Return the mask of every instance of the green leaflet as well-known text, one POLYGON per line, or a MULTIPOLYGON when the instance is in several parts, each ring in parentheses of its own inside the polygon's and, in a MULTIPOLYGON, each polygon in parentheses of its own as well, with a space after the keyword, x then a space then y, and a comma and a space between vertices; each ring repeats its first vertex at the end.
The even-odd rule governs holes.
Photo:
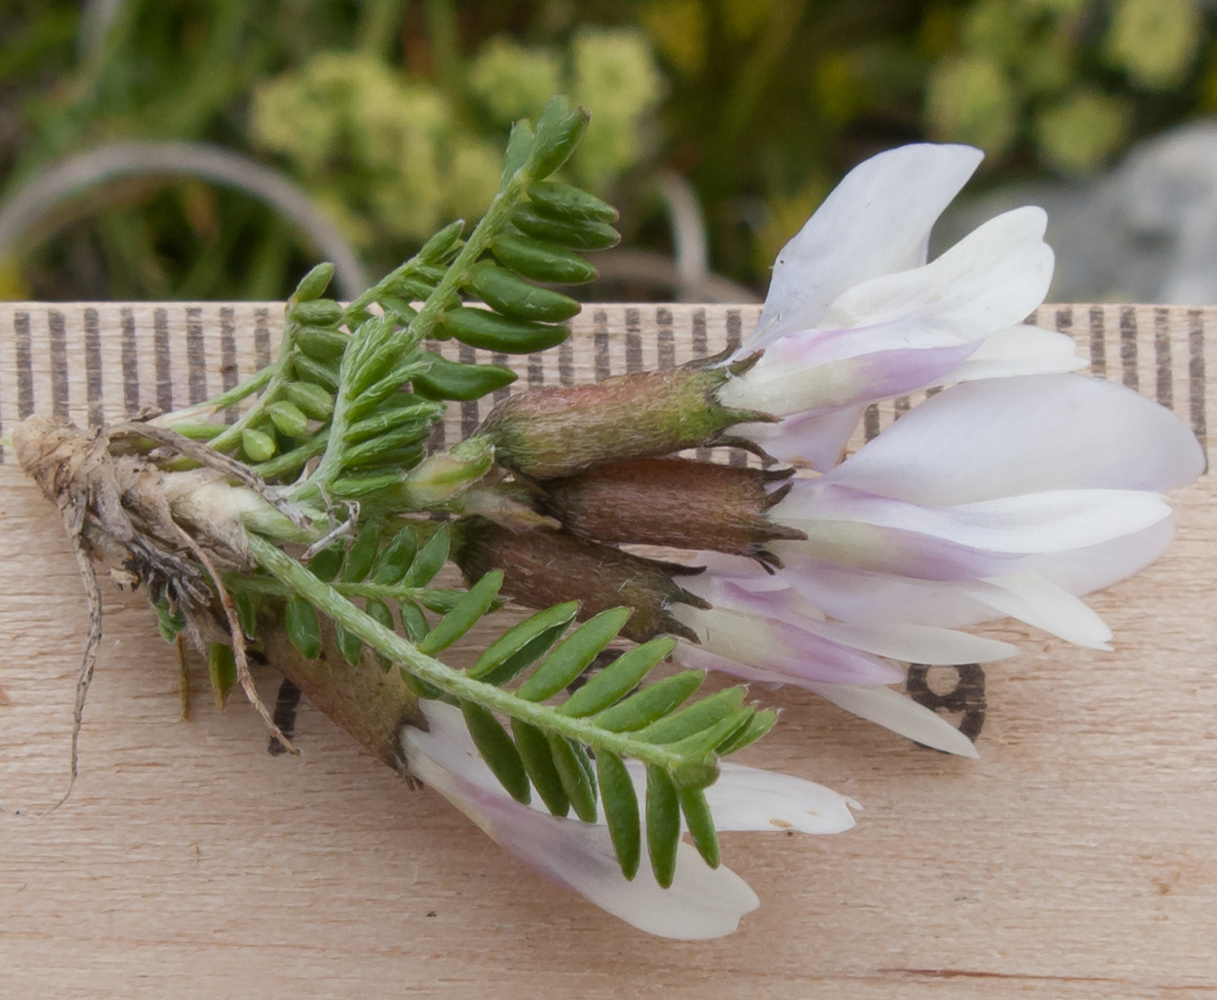
POLYGON ((589 113, 581 109, 572 111, 567 98, 562 95, 556 95, 548 101, 536 127, 534 147, 532 153, 532 174, 538 180, 546 178, 560 167, 570 155, 588 125, 589 113))
POLYGON ((286 604, 284 624, 289 638, 295 648, 307 659, 316 659, 321 653, 320 625, 315 611, 309 602, 299 597, 291 597, 286 604))
POLYGON ((409 587, 422 587, 429 583, 439 571, 447 560, 450 544, 450 533, 447 525, 443 524, 435 532, 418 553, 402 581, 403 585, 409 587))
POLYGON ((343 310, 339 303, 330 299, 316 299, 316 300, 289 302, 287 314, 290 319, 303 325, 312 325, 324 327, 336 327, 343 317, 343 310))
POLYGON ((591 220, 570 220, 556 219, 530 205, 520 205, 512 215, 512 222, 523 233, 536 239, 571 249, 586 251, 604 250, 617 245, 620 241, 620 234, 609 224, 591 220))
POLYGON ((153 605, 158 619, 158 627, 161 635, 164 640, 171 643, 175 641, 178 634, 184 629, 186 624, 185 619, 179 612, 171 612, 167 601, 163 600, 153 605))
POLYGON ((506 790, 519 802, 528 803, 531 797, 529 780, 522 761, 514 743, 507 732, 488 710, 470 701, 461 701, 461 708, 471 736, 483 758, 506 790))
POLYGON ((725 716, 717 722, 668 745, 682 755, 691 758, 704 758, 714 754, 719 746, 747 724, 755 712, 753 707, 742 707, 725 716))
MULTIPOLYGON (((344 432, 344 440, 351 445, 362 443, 376 444, 405 427, 411 428, 413 433, 429 425, 436 414, 436 409, 433 403, 399 392, 400 399, 395 398, 385 401, 368 416, 349 424, 344 432)), ((349 449, 347 455, 352 453, 349 449)))
POLYGON ((597 725, 611 731, 629 731, 641 729, 670 712, 690 697, 700 686, 706 677, 703 671, 683 671, 655 683, 593 717, 597 725))
POLYGON ((654 766, 647 767, 646 818, 647 842, 653 873, 659 885, 665 888, 670 887, 674 876, 680 833, 680 813, 676 786, 666 772, 654 766))
POLYGON ((331 545, 317 554, 309 563, 309 570, 319 579, 327 582, 334 579, 342 566, 345 556, 345 548, 340 542, 331 545))
POLYGON ((242 431, 241 440, 242 447, 247 457, 254 463, 267 461, 275 455, 277 448, 275 441, 268 433, 252 428, 247 428, 242 431))
POLYGON ((347 552, 339 577, 342 582, 349 583, 359 582, 365 579, 371 570, 379 548, 380 538, 380 526, 373 521, 362 527, 347 552))
POLYGON ((532 701, 542 701, 559 691, 581 674, 597 655, 619 632, 633 611, 627 608, 616 608, 600 613, 579 628, 543 661, 516 692, 517 696, 532 701))
POLYGON ((272 423, 284 434, 290 437, 301 437, 308 433, 308 418, 304 412, 292 402, 285 400, 281 400, 268 404, 267 411, 272 423))
POLYGON ((503 164, 501 182, 504 187, 525 164, 531 154, 535 136, 534 132, 528 120, 524 119, 515 123, 511 130, 503 164))
POLYGON ((225 706, 228 695, 237 682, 237 673, 234 654, 231 646, 225 643, 212 643, 209 648, 208 659, 208 675, 217 708, 222 710, 225 706))
POLYGON ((430 627, 421 608, 413 600, 403 600, 400 606, 401 615, 404 629, 408 638, 415 643, 422 641, 429 631, 430 627))
POLYGON ((249 638, 256 638, 257 632, 257 620, 256 607, 249 591, 240 590, 233 595, 237 611, 239 623, 244 635, 249 638))
POLYGON ((641 849, 641 828, 637 795, 628 771, 619 757, 606 751, 597 754, 596 763, 604 811, 612 842, 622 871, 626 878, 632 880, 636 874, 640 863, 641 849))
POLYGON ((597 275, 596 269, 578 255, 562 247, 515 233, 505 233, 496 237, 492 245, 492 253, 500 263, 526 277, 534 280, 570 284, 581 284, 594 280, 597 275))
POLYGON ((553 182, 542 182, 533 185, 529 191, 529 197, 537 211, 557 219, 573 221, 595 221, 611 224, 618 222, 619 213, 613 206, 583 190, 568 184, 553 182))
POLYGON ((562 783, 549 742, 543 731, 528 723, 513 718, 512 727, 516 746, 531 781, 551 813, 558 816, 566 816, 570 809, 570 802, 562 783))
POLYGON ((341 358, 350 340, 348 336, 327 328, 315 326, 303 326, 294 332, 294 342, 303 354, 314 360, 322 362, 341 358))
MULTIPOLYGON (((398 484, 401 478, 400 473, 392 472, 372 472, 368 473, 343 476, 334 480, 331 487, 331 492, 334 497, 357 499, 388 489, 398 484)), ((417 450, 408 454, 413 455, 422 452, 417 450)), ((405 456, 400 456, 403 462, 408 460, 405 456)))
POLYGON ((295 353, 291 359, 291 367, 297 377, 301 381, 293 384, 298 385, 314 384, 330 393, 338 389, 338 372, 336 366, 318 361, 302 353, 295 353))
POLYGON ((648 672, 669 655, 676 644, 676 640, 669 637, 660 637, 627 652, 577 690, 559 709, 562 713, 578 717, 590 715, 608 708, 639 685, 648 672))
POLYGON ((473 347, 506 353, 527 354, 545 350, 562 342, 569 335, 565 327, 509 318, 484 309, 456 306, 445 313, 443 326, 452 336, 473 347))
POLYGON ((748 723, 729 737, 717 747, 716 752, 719 756, 727 756, 752 743, 764 736, 777 722, 777 713, 772 710, 762 710, 754 713, 748 723))
MULTIPOLYGON (((367 614, 385 628, 393 630, 395 626, 392 611, 386 603, 378 599, 368 599, 365 609, 367 614)), ((391 661, 381 653, 377 651, 375 655, 383 668, 388 670, 391 665, 391 661)))
POLYGON ((333 277, 335 270, 333 263, 324 262, 314 266, 299 282, 289 301, 289 307, 294 306, 298 308, 298 304, 319 298, 323 294, 333 277))
POLYGON ((560 322, 575 316, 581 309, 580 303, 560 293, 534 285, 511 272, 485 260, 474 268, 471 279, 470 289, 488 305, 504 315, 517 319, 550 322, 560 322))
POLYGON ((482 365, 453 362, 435 354, 429 354, 431 365, 427 372, 414 377, 412 384, 415 392, 428 398, 464 401, 474 400, 503 388, 517 380, 517 374, 510 369, 496 365, 482 365))
POLYGON ((334 400, 333 395, 321 386, 307 382, 293 382, 284 387, 284 396, 308 417, 317 420, 327 420, 333 411, 334 400))
POLYGON ((546 652, 574 619, 579 607, 578 602, 569 602, 538 613, 512 627, 483 652, 468 674, 471 678, 480 679, 496 685, 507 683, 546 652))
POLYGON ((421 652, 432 655, 447 648, 467 633, 487 612, 495 601, 503 581, 503 572, 495 570, 483 576, 436 625, 427 636, 417 644, 421 652))
POLYGON ((676 743, 717 724, 724 718, 733 714, 742 704, 744 693, 743 688, 735 687, 718 692, 648 725, 636 733, 640 738, 659 743, 676 743))
POLYGON ((361 639, 341 626, 336 626, 336 639, 341 654, 348 664, 353 666, 357 664, 362 653, 363 643, 361 639))
POLYGON ((702 788, 680 788, 677 793, 680 809, 684 816, 694 845, 711 868, 717 868, 720 863, 720 848, 712 816, 702 788))
POLYGON ((597 815, 597 787, 593 770, 586 752, 580 745, 563 736, 549 734, 548 739, 555 767, 564 790, 577 816, 585 822, 595 822, 597 815))
POLYGON ((411 525, 400 530, 388 546, 382 549, 376 559, 372 572, 373 583, 388 585, 399 582, 413 562, 417 551, 417 534, 411 525))

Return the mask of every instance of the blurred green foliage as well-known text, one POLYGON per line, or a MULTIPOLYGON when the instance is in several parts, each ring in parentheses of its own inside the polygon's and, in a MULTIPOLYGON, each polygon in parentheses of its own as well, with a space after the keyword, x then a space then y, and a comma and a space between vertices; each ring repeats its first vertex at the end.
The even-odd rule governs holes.
MULTIPOLYGON (((354 245, 372 272, 389 267, 451 216, 478 216, 493 193, 508 125, 560 89, 593 111, 593 126, 569 170, 573 180, 622 203, 627 246, 669 251, 666 217, 650 176, 663 169, 688 176, 703 201, 715 270, 763 290, 769 261, 846 168, 880 148, 924 137, 974 143, 986 149, 985 184, 1034 175, 1083 175, 1100 169, 1136 139, 1217 107, 1216 18, 1197 0, 591 0, 466 0, 258 0, 8 0, 0 12, 0 188, 10 193, 64 156, 123 138, 166 138, 216 143, 253 156, 295 178, 354 245)), ((289 223, 244 194, 198 182, 127 179, 51 214, 20 257, 0 261, 0 297, 283 297, 314 256, 289 223)))

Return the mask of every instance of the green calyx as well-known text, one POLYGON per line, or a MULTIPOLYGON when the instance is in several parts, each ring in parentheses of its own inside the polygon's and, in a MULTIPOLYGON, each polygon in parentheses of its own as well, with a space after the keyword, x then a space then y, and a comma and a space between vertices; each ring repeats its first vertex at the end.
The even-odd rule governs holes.
POLYGON ((714 445, 728 427, 744 421, 771 420, 767 415, 725 407, 716 401, 717 390, 734 374, 728 367, 688 367, 659 372, 634 374, 609 378, 593 386, 543 388, 508 398, 489 415, 478 432, 494 441, 499 464, 537 480, 566 476, 597 464, 664 455, 691 447, 714 445))

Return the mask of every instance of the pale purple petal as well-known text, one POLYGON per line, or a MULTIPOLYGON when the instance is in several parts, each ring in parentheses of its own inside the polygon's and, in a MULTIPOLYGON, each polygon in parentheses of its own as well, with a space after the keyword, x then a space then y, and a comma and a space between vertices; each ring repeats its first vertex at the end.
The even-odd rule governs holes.
MULTIPOLYGON (((772 832, 795 831, 811 835, 836 834, 850 829, 856 824, 850 808, 861 809, 859 803, 824 786, 790 775, 720 761, 718 779, 704 791, 717 830, 721 832, 772 832)), ((624 762, 634 784, 640 802, 644 800, 646 786, 645 767, 638 761, 628 759, 624 762)))
POLYGON ((834 467, 841 459, 845 447, 864 412, 864 406, 856 406, 791 416, 775 424, 759 423, 740 424, 733 427, 731 433, 752 440, 772 456, 782 462, 808 466, 821 471, 834 467))
POLYGON ((723 831, 795 830, 809 834, 832 834, 851 829, 855 823, 849 807, 860 808, 855 801, 820 785, 789 775, 724 762, 720 765, 720 777, 705 793, 718 830, 723 831))
POLYGON ((803 228, 779 253, 757 333, 744 346, 749 350, 762 347, 785 332, 817 326, 830 302, 851 286, 876 276, 918 265, 933 223, 971 176, 984 154, 964 146, 917 144, 882 153, 860 164, 843 179, 803 228))
POLYGON ((1191 431, 1169 411, 1126 387, 1078 375, 1057 374, 963 383, 939 393, 918 406, 828 474, 829 482, 922 504, 957 504, 1048 490, 1094 488, 1164 491, 1192 482, 1204 469, 1204 455, 1191 431))
POLYGON ((835 361, 811 339, 796 335, 777 341, 751 370, 725 384, 719 392, 719 400, 726 406, 755 410, 781 417, 810 411, 816 413, 837 408, 862 406, 925 386, 957 368, 978 348, 978 342, 951 342, 930 330, 917 330, 911 320, 895 320, 886 325, 843 331, 850 338, 832 341, 830 346, 856 352, 835 361))
POLYGON ((937 382, 941 384, 1028 375, 1073 372, 1087 367, 1088 361, 1077 353, 1077 343, 1068 335, 1022 324, 989 335, 970 357, 937 382))
POLYGON ((1026 207, 1007 212, 983 224, 936 260, 918 268, 877 277, 844 290, 817 325, 828 328, 882 325, 903 318, 962 340, 974 340, 1021 322, 1042 302, 1052 278, 1053 251, 1042 241, 1047 217, 1041 208, 1026 207))
POLYGON ((917 742, 950 753, 975 759, 980 756, 971 741, 943 718, 904 695, 888 687, 837 685, 812 683, 805 686, 827 700, 862 718, 880 725, 917 742))
POLYGON ((838 683, 889 683, 901 675, 896 668, 882 660, 814 634, 806 629, 761 614, 730 610, 720 605, 708 610, 676 605, 669 610, 684 624, 693 629, 700 639, 700 646, 694 647, 701 652, 752 668, 747 676, 757 678, 760 670, 770 679, 810 679, 838 683))
MULTIPOLYGON (((948 581, 926 581, 891 575, 858 571, 814 560, 790 561, 782 576, 807 599, 844 622, 907 623, 956 628, 1005 617, 1015 618, 1076 644, 1094 648, 1106 648, 1112 632, 1092 609, 1051 581, 1028 570, 986 580, 948 581)), ((1062 560, 1083 559, 1089 550, 1079 550, 1062 560)), ((1118 543, 1109 543, 1114 550, 1118 543)))
POLYGON ((1170 510, 1161 494, 1132 490, 1102 489, 1061 489, 946 506, 926 506, 826 483, 827 476, 815 481, 803 480, 770 512, 773 520, 808 532, 832 536, 842 523, 858 522, 877 532, 876 548, 888 545, 884 532, 888 529, 935 538, 977 552, 1030 554, 1078 549, 1142 530, 1170 516, 1170 510))
POLYGON ((514 801, 501 788, 474 748, 458 710, 442 703, 422 701, 421 705, 430 725, 430 732, 404 726, 402 739, 409 770, 448 799, 507 850, 545 879, 570 889, 640 930, 659 936, 687 940, 717 938, 735 932, 740 918, 760 905, 756 895, 741 878, 724 866, 711 870, 689 844, 679 844, 673 887, 662 890, 645 864, 631 882, 622 875, 606 827, 553 816, 514 801))
POLYGON ((1022 566, 1026 557, 1022 554, 995 552, 926 533, 854 521, 803 519, 781 516, 781 522, 802 530, 807 536, 805 540, 773 542, 767 547, 786 563, 802 558, 812 558, 878 573, 885 573, 925 580, 954 581, 991 577, 1014 571, 1022 566))
POLYGON ((828 622, 813 626, 828 638, 868 653, 904 662, 947 665, 991 662, 1008 658, 1017 654, 1018 648, 1012 644, 943 627, 899 622, 891 623, 851 624, 828 622))
MULTIPOLYGON (((1017 652, 1017 648, 1007 643, 940 627, 899 622, 851 623, 826 621, 822 610, 801 596, 796 588, 788 585, 783 589, 754 589, 756 578, 730 579, 709 572, 695 581, 696 592, 711 602, 717 609, 740 612, 783 623, 839 645, 884 658, 931 664, 960 664, 991 661, 1008 658, 1017 652)), ((771 579, 790 581, 796 574, 782 573, 771 579)), ((762 669, 771 669, 765 662, 757 662, 762 669)))
POLYGON ((1067 553, 1041 555, 1030 558, 1026 565, 1071 594, 1082 595, 1106 588, 1140 571, 1157 559, 1167 548, 1174 537, 1175 527, 1171 520, 1166 520, 1143 531, 1108 542, 1067 553))

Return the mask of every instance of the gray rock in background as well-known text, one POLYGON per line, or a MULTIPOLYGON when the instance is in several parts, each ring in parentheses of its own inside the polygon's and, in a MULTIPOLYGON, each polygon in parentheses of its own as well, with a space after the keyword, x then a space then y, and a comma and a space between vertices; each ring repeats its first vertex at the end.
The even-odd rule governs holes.
POLYGON ((1041 204, 1049 213, 1047 239, 1057 253, 1057 266, 1049 300, 1151 302, 1196 305, 1217 303, 1217 121, 1210 120, 1183 127, 1133 147, 1123 162, 1108 174, 1082 182, 1049 182, 1011 186, 952 209, 934 230, 935 254, 983 222, 1000 212, 1025 204, 1041 204))

